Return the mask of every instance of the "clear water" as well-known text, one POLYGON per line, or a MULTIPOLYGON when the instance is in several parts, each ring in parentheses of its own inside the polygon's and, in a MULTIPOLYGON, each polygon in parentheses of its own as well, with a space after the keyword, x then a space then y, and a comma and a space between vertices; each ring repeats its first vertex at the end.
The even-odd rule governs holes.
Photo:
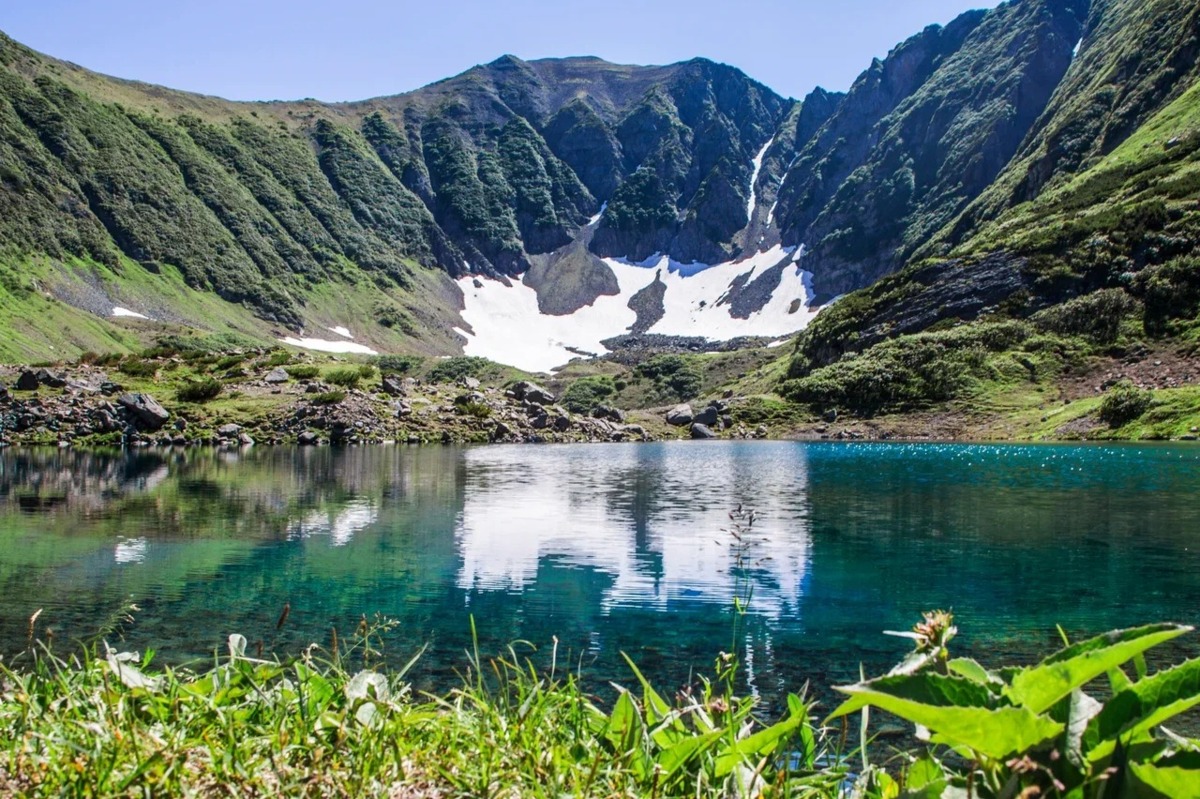
MULTIPOLYGON (((25 646, 30 615, 40 608, 39 635, 50 627, 57 648, 94 637, 130 598, 140 607, 124 632, 126 648, 154 647, 159 659, 181 664, 210 658, 231 631, 282 655, 353 632, 361 617, 382 613, 398 621, 385 650, 397 662, 429 643, 415 673, 419 687, 444 691, 465 667, 473 615, 485 655, 521 638, 537 646, 542 663, 556 638, 559 662, 581 667, 600 691, 608 680, 631 681, 619 653, 625 650, 664 690, 682 686, 731 645, 735 560, 727 513, 740 504, 758 513, 746 562, 754 591, 738 641, 751 688, 772 699, 809 681, 822 688, 886 669, 904 654, 907 642, 880 632, 908 628, 925 608, 954 608, 961 632, 959 650, 990 662, 1030 659, 1057 646, 1057 623, 1072 637, 1150 621, 1200 622, 1200 448, 1193 445, 1115 446, 680 442, 667 444, 320 449, 253 448, 243 452, 186 451, 104 455, 66 451, 0 452, 0 651, 10 656, 25 646), (275 627, 285 602, 291 610, 282 630, 275 627)), ((1200 654, 1193 634, 1168 655, 1200 654)))

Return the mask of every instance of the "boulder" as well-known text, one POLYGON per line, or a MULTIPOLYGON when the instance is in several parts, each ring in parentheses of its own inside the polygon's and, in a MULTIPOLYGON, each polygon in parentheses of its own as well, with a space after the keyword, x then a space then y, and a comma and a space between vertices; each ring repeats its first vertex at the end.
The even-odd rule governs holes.
POLYGON ((36 374, 29 370, 25 370, 19 376, 15 384, 15 388, 22 391, 33 391, 39 388, 40 382, 36 374))
POLYGON ((716 425, 719 421, 719 412, 717 407, 711 405, 693 417, 692 422, 709 427, 716 425))
POLYGON ((593 418, 602 419, 618 423, 623 423, 625 419, 625 413, 619 409, 605 405, 598 405, 593 410, 591 414, 593 418))
POLYGON ((717 434, 711 430, 708 426, 698 423, 693 423, 690 429, 691 439, 712 439, 717 438, 717 434))
POLYGON ((461 385, 468 389, 474 390, 480 388, 481 382, 476 378, 467 376, 462 378, 461 385))
POLYGON ((239 425, 230 423, 220 426, 217 430, 218 435, 224 438, 232 438, 237 437, 241 430, 239 425))
POLYGON ((693 411, 690 405, 685 403, 678 405, 666 413, 665 420, 668 424, 675 426, 684 426, 692 423, 694 416, 693 411))
POLYGON ((8 388, 2 384, 0 384, 0 402, 6 402, 10 397, 8 388))
POLYGON ((282 368, 277 367, 268 372, 264 377, 264 381, 269 384, 280 384, 288 382, 289 376, 287 372, 282 368))
POLYGON ((550 405, 554 403, 555 399, 554 395, 545 389, 538 385, 529 381, 521 381, 512 387, 512 389, 515 399, 524 401, 540 405, 550 405))
POLYGON ((391 396, 404 396, 406 393, 406 388, 404 382, 396 374, 384 374, 381 380, 381 387, 384 392, 391 396))
POLYGON ((149 394, 139 393, 125 394, 118 398, 118 402, 133 418, 138 427, 144 430, 156 431, 162 428, 170 418, 170 414, 155 400, 149 394))
POLYGON ((297 438, 297 444, 304 446, 313 446, 319 443, 319 437, 317 433, 310 431, 304 431, 297 438))
POLYGON ((56 375, 43 368, 38 371, 35 376, 39 383, 48 387, 55 388, 62 388, 67 385, 67 381, 59 375, 56 375))

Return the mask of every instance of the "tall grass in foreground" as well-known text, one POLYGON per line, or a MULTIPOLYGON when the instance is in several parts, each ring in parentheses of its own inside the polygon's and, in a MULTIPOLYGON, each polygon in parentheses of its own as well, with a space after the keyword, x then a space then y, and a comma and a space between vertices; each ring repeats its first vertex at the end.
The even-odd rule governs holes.
POLYGON ((230 635, 228 649, 207 672, 151 668, 150 657, 115 651, 105 645, 65 660, 37 645, 10 666, 0 666, 0 794, 27 796, 192 796, 417 797, 434 796, 829 797, 982 799, 1200 797, 1200 743, 1161 726, 1200 703, 1200 659, 1150 674, 1142 653, 1191 629, 1168 624, 1121 630, 1067 646, 1036 665, 989 670, 973 660, 949 657, 948 644, 955 631, 950 614, 930 613, 908 634, 916 643, 913 653, 887 675, 838 689, 850 697, 830 718, 858 715, 867 740, 870 705, 914 723, 920 743, 877 765, 861 749, 861 769, 852 775, 836 744, 844 737, 814 726, 804 698, 790 695, 786 717, 772 724, 755 718, 755 702, 727 691, 730 656, 718 658, 718 678, 667 700, 629 663, 636 691, 622 689, 608 710, 584 690, 577 674, 560 673, 554 649, 549 670, 539 673, 512 648, 492 660, 470 652, 461 685, 443 696, 415 695, 404 678, 410 664, 390 674, 379 666, 378 643, 388 623, 365 624, 346 642, 334 638, 328 651, 315 646, 288 663, 247 656, 245 637, 230 635))

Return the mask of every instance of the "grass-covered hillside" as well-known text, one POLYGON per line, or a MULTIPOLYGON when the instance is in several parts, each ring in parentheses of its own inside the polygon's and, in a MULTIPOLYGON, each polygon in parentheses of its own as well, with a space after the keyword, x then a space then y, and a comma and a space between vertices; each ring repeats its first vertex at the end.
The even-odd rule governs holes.
POLYGON ((1200 11, 1186 3, 1094 3, 1077 54, 1048 110, 1012 161, 982 197, 942 231, 902 270, 833 304, 800 338, 782 393, 811 407, 847 409, 863 416, 937 408, 985 413, 989 408, 1010 416, 1009 428, 1028 435, 1121 435, 1131 437, 1194 437, 1200 422, 1195 359, 1200 323, 1200 97, 1196 65, 1200 11), (1137 391, 1145 392, 1122 412, 1105 409, 1137 391))

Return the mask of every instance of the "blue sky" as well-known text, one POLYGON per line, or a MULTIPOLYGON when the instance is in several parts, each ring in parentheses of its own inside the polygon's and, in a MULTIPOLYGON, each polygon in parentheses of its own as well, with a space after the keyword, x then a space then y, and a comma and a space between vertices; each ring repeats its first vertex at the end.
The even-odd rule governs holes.
POLYGON ((328 101, 359 99, 409 90, 510 53, 526 58, 593 54, 620 63, 662 64, 703 56, 737 66, 780 93, 800 97, 816 85, 842 91, 875 58, 927 24, 947 22, 968 8, 995 5, 991 0, 690 0, 595 0, 587 2, 392 0, 12 0, 0 14, 0 30, 36 49, 101 72, 234 99, 294 99, 309 96, 328 101))

